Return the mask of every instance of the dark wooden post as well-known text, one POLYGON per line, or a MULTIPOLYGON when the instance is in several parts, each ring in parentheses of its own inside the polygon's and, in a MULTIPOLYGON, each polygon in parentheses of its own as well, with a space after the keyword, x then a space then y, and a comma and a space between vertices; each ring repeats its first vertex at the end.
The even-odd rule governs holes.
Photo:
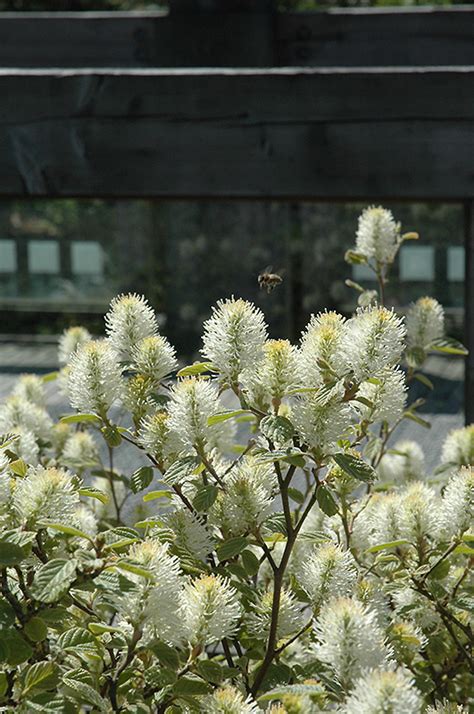
POLYGON ((464 340, 469 353, 466 358, 465 373, 465 418, 466 424, 470 424, 474 422, 474 200, 471 199, 465 203, 465 249, 466 253, 465 290, 465 321, 464 340))

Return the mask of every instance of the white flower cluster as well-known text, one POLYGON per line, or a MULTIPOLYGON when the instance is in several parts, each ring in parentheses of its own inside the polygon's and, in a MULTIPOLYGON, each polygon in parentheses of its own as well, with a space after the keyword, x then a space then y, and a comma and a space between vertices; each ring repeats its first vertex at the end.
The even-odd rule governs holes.
POLYGON ((90 341, 82 344, 73 354, 70 361, 70 367, 67 377, 67 387, 71 405, 81 412, 91 412, 103 416, 123 393, 122 370, 118 362, 117 355, 113 347, 107 341, 90 341))
POLYGON ((401 242, 400 229, 400 224, 395 221, 392 212, 379 206, 380 207, 370 207, 364 210, 359 218, 358 227, 356 235, 356 250, 368 258, 372 258, 381 263, 391 263, 394 259, 401 242))
POLYGON ((143 296, 132 294, 118 296, 112 300, 109 312, 105 315, 106 332, 113 348, 122 359, 128 360, 133 358, 133 351, 143 339, 157 334, 158 326, 154 311, 143 296))
POLYGON ((443 337, 444 333, 444 312, 442 307, 435 299, 428 297, 422 297, 412 304, 407 314, 406 324, 407 328, 407 342, 409 347, 415 347, 426 351, 432 346, 435 341, 443 337))

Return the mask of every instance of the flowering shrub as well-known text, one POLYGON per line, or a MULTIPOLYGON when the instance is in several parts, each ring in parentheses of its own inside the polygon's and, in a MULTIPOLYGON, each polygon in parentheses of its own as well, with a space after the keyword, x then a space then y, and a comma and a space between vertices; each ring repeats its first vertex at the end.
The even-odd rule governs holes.
POLYGON ((94 340, 84 328, 71 328, 60 339, 57 381, 75 411, 55 423, 45 409, 44 380, 32 375, 22 377, 0 410, 0 629, 0 698, 2 710, 24 712, 202 712, 227 714, 336 712, 347 714, 406 714, 467 712, 472 688, 471 626, 472 590, 474 478, 474 426, 451 432, 443 445, 441 468, 428 476, 419 444, 391 438, 403 419, 427 425, 408 396, 408 384, 418 378, 429 390, 431 381, 419 371, 432 350, 464 354, 462 346, 444 336, 443 309, 434 299, 421 297, 404 319, 383 305, 387 274, 401 244, 418 236, 403 233, 388 210, 369 207, 360 218, 355 249, 346 254, 347 261, 368 263, 380 287, 376 293, 347 280, 359 294, 359 308, 350 319, 329 311, 312 317, 298 345, 268 338, 264 315, 252 304, 237 298, 218 302, 204 328, 202 361, 179 370, 174 348, 160 335, 153 311, 142 296, 126 295, 115 298, 105 319, 106 339, 94 340), (135 468, 123 473, 116 467, 125 451, 136 450, 135 468))

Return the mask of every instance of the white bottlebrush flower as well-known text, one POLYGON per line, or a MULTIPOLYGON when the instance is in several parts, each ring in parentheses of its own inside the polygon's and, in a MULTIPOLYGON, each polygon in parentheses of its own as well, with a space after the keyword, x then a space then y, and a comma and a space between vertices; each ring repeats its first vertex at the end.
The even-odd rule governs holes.
POLYGON ((443 308, 438 301, 430 297, 422 297, 410 306, 406 317, 407 337, 407 343, 409 347, 415 347, 424 350, 428 350, 436 340, 442 338, 444 334, 444 313, 443 308))
POLYGON ((311 448, 330 449, 343 435, 351 423, 353 414, 352 409, 347 402, 342 402, 342 393, 340 390, 324 404, 320 403, 317 393, 309 393, 299 396, 295 401, 292 408, 292 421, 303 439, 311 448))
POLYGON ((390 425, 396 422, 401 416, 406 406, 407 390, 404 373, 399 368, 386 368, 377 375, 378 384, 363 381, 356 395, 370 401, 374 405, 372 406, 356 401, 357 408, 362 419, 372 422, 385 421, 390 425))
MULTIPOLYGON (((291 592, 284 588, 281 590, 277 630, 277 641, 289 637, 300 630, 308 619, 308 616, 301 611, 301 607, 295 599, 291 592)), ((266 639, 269 633, 272 620, 273 591, 270 589, 262 594, 252 608, 246 619, 246 625, 249 632, 260 639, 266 639)))
POLYGON ((74 431, 71 425, 66 423, 59 422, 54 424, 51 431, 51 435, 50 439, 57 456, 61 454, 65 444, 68 439, 74 431))
POLYGON ((212 694, 205 697, 202 702, 200 710, 206 714, 260 714, 261 710, 250 695, 246 697, 237 688, 230 686, 225 686, 215 690, 212 694))
POLYGON ((43 381, 37 375, 31 374, 24 374, 18 380, 13 389, 12 394, 20 399, 36 405, 41 408, 44 408, 45 404, 45 394, 43 381))
POLYGON ((380 206, 366 208, 359 217, 356 238, 356 251, 365 255, 368 259, 372 258, 381 263, 391 263, 394 259, 401 243, 400 228, 400 224, 395 221, 391 211, 380 206))
POLYGON ((91 335, 87 329, 81 326, 76 326, 68 328, 64 331, 59 340, 58 359, 60 364, 64 365, 67 364, 72 355, 80 345, 91 340, 92 339, 91 335))
POLYGON ((185 588, 182 608, 189 632, 188 637, 189 641, 195 643, 203 645, 220 641, 224 638, 234 635, 237 629, 241 613, 241 609, 236 590, 230 585, 228 581, 217 575, 205 575, 186 583, 185 588))
POLYGON ((163 462, 171 453, 179 451, 181 445, 176 434, 170 431, 168 411, 163 410, 159 410, 154 413, 145 417, 140 423, 138 441, 141 446, 159 462, 163 462))
POLYGON ((276 479, 273 468, 267 464, 259 464, 252 456, 247 456, 230 472, 225 481, 225 491, 221 491, 211 509, 210 514, 211 522, 220 527, 224 533, 234 535, 245 534, 260 525, 271 512, 276 493, 276 479))
POLYGON ((192 377, 178 381, 172 391, 169 406, 169 428, 176 433, 184 449, 190 449, 194 447, 203 448, 206 444, 212 448, 225 442, 229 429, 228 421, 209 426, 208 419, 222 411, 222 406, 219 401, 216 384, 207 380, 192 377))
POLYGON ((423 479, 425 475, 425 457, 422 449, 417 442, 409 440, 403 440, 395 443, 392 448, 395 453, 386 453, 382 458, 377 469, 379 475, 382 480, 388 481, 392 481, 396 484, 423 479))
POLYGON ((131 359, 133 367, 139 374, 149 378, 156 384, 176 369, 178 364, 175 351, 167 339, 160 335, 152 335, 141 340, 132 348, 131 355, 131 359))
POLYGON ((313 315, 302 336, 299 357, 299 364, 300 380, 305 386, 314 387, 318 386, 323 382, 324 368, 323 363, 327 363, 331 370, 339 374, 340 370, 340 360, 339 355, 345 322, 345 318, 336 312, 331 311, 313 315))
POLYGON ((398 362, 404 348, 405 329, 402 319, 392 311, 380 306, 369 308, 359 308, 353 318, 346 322, 344 332, 340 354, 341 363, 354 372, 354 376, 357 382, 361 382, 370 377, 377 377, 384 368, 393 366, 398 362))
POLYGON ((357 680, 346 702, 342 707, 341 714, 380 714, 384 713, 397 714, 420 714, 423 706, 423 700, 420 692, 416 689, 412 676, 402 668, 392 671, 373 671, 357 680))
POLYGON ((469 714, 469 709, 457 704, 454 702, 442 701, 444 702, 438 702, 433 706, 428 706, 426 710, 425 709, 425 714, 469 714))
POLYGON ((219 371, 222 377, 233 383, 238 382, 240 373, 245 369, 252 368, 259 360, 262 355, 263 346, 267 336, 267 328, 262 312, 251 303, 244 300, 231 298, 223 301, 219 301, 213 309, 211 317, 204 323, 203 347, 201 351, 205 359, 209 360, 219 371))
POLYGON ((272 399, 281 400, 290 390, 295 388, 298 384, 298 374, 297 349, 287 340, 269 340, 264 344, 262 361, 258 368, 258 378, 263 388, 269 395, 272 399))
POLYGON ((64 444, 62 451, 61 460, 70 468, 78 470, 90 467, 97 463, 98 459, 98 447, 93 437, 89 432, 83 431, 78 431, 69 435, 64 444))
POLYGON ((44 409, 29 401, 19 396, 10 396, 0 408, 0 432, 5 433, 11 432, 28 431, 32 433, 36 439, 47 440, 49 439, 52 426, 52 421, 48 414, 44 409))
POLYGON ((391 651, 386 643, 383 631, 378 624, 376 613, 367 609, 358 601, 346 598, 340 598, 331 601, 321 609, 321 613, 315 626, 315 633, 319 641, 314 647, 313 651, 317 658, 331 666, 342 686, 346 689, 367 670, 381 668, 387 665, 391 658, 391 651))
POLYGON ((161 516, 162 521, 164 526, 168 528, 172 532, 174 545, 179 551, 192 556, 200 560, 205 560, 206 556, 213 550, 214 546, 213 540, 210 533, 203 520, 190 512, 186 508, 179 506, 174 510, 161 516))
POLYGON ((442 454, 441 461, 446 464, 451 464, 459 466, 465 466, 474 465, 474 423, 466 427, 452 430, 447 436, 442 448, 442 454))
POLYGON ((422 595, 416 592, 411 587, 400 587, 392 593, 392 599, 395 606, 395 615, 408 620, 423 630, 428 629, 432 629, 436 626, 441 626, 442 622, 439 615, 433 606, 434 605, 422 595))
POLYGON ((69 399, 72 406, 82 412, 92 412, 101 415, 105 415, 109 408, 119 397, 123 392, 122 377, 122 371, 117 361, 117 353, 107 341, 91 341, 80 346, 71 358, 70 367, 67 377, 67 386, 69 399))
POLYGON ((434 490, 425 484, 420 482, 414 482, 408 486, 401 496, 400 527, 401 537, 417 544, 427 538, 437 540, 439 533, 439 523, 440 515, 439 500, 434 490))
POLYGON ((318 607, 324 602, 334 597, 350 596, 357 580, 357 570, 355 562, 350 552, 346 551, 331 543, 326 543, 317 548, 301 565, 297 573, 297 579, 300 585, 309 597, 313 605, 318 607))
POLYGON ((444 537, 448 538, 460 535, 471 527, 474 522, 474 472, 472 467, 463 467, 451 477, 444 491, 441 502, 440 517, 440 524, 444 537))
POLYGON ((133 349, 145 338, 156 335, 158 331, 158 326, 155 314, 145 297, 130 293, 117 296, 111 302, 109 311, 105 316, 106 332, 111 344, 119 356, 125 360, 129 360, 132 356, 133 349))
POLYGON ((17 481, 13 494, 12 503, 13 508, 22 524, 32 526, 40 522, 59 522, 68 524, 73 521, 75 512, 79 503, 79 496, 76 483, 70 473, 61 469, 53 468, 44 468, 39 466, 35 468, 30 468, 25 478, 17 481))
POLYGON ((35 466, 39 463, 40 448, 35 437, 35 435, 32 431, 20 427, 15 429, 15 434, 19 437, 14 443, 14 452, 30 466, 35 466))
POLYGON ((97 534, 98 526, 98 521, 94 512, 87 506, 81 503, 75 510, 73 518, 74 524, 77 528, 91 537, 93 537, 97 534))

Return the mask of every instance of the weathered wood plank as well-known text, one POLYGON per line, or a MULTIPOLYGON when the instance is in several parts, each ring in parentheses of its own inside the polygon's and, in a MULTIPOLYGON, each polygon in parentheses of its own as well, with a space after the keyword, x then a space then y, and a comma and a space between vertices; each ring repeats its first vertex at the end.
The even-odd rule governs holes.
POLYGON ((159 12, 113 13, 2 13, 0 19, 0 67, 119 67, 240 66, 244 67, 295 66, 392 66, 463 65, 474 64, 474 6, 431 8, 342 9, 315 13, 272 13, 270 5, 264 1, 252 8, 251 3, 240 12, 237 8, 241 3, 225 4, 226 12, 192 11, 187 0, 183 0, 182 7, 168 15, 159 12))
POLYGON ((39 71, 0 71, 0 93, 5 100, 0 111, 0 191, 3 195, 204 197, 211 196, 329 198, 353 199, 400 198, 458 199, 474 195, 474 92, 474 68, 442 70, 407 70, 335 71, 325 70, 217 71, 115 71, 111 72, 39 71))

